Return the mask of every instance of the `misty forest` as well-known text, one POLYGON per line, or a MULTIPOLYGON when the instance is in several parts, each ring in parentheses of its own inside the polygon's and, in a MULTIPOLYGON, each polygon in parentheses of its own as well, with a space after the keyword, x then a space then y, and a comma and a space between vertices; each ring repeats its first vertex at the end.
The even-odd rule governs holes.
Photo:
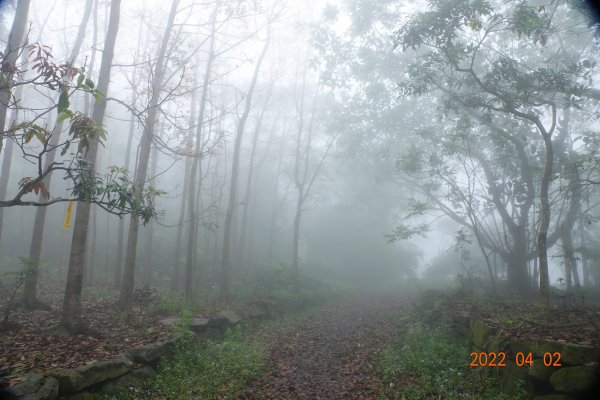
POLYGON ((0 11, 0 399, 500 399, 574 400, 600 398, 600 21, 584 0, 76 0, 3 0, 0 11))

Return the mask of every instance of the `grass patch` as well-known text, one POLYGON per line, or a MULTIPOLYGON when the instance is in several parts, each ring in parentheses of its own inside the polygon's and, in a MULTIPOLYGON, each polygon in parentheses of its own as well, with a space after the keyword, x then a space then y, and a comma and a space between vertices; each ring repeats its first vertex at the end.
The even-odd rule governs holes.
POLYGON ((160 365, 159 372, 139 387, 123 387, 111 398, 115 400, 160 399, 232 399, 237 392, 244 388, 247 382, 260 376, 265 366, 266 360, 266 348, 259 342, 246 339, 243 327, 228 331, 223 341, 199 340, 190 332, 184 334, 182 339, 178 344, 173 357, 165 361, 160 365))
POLYGON ((457 339, 445 323, 432 327, 416 322, 410 326, 398 340, 383 349, 381 363, 381 369, 384 381, 390 389, 390 398, 407 400, 440 399, 516 400, 528 398, 524 389, 512 394, 503 393, 499 378, 493 375, 491 368, 469 368, 469 350, 466 343, 457 339))

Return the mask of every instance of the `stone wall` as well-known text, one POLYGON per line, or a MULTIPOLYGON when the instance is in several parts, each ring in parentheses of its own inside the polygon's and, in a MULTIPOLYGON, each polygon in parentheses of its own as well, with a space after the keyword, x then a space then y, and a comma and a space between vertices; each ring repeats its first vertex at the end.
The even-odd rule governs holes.
MULTIPOLYGON (((599 372, 600 356, 600 348, 572 344, 558 341, 536 340, 521 340, 510 337, 478 320, 465 317, 456 316, 452 319, 458 332, 470 341, 473 353, 484 353, 480 359, 475 360, 476 364, 492 362, 492 352, 496 354, 502 353, 506 355, 504 363, 507 366, 478 366, 474 368, 492 368, 501 378, 507 391, 511 392, 517 389, 520 381, 524 381, 534 400, 571 400, 600 399, 600 376, 599 372)), ((476 356, 471 356, 469 362, 476 356)), ((496 364, 501 359, 497 357, 496 364)))
MULTIPOLYGON (((12 387, 3 390, 0 394, 2 398, 26 400, 53 400, 59 397, 71 400, 82 400, 105 399, 102 395, 113 393, 117 387, 125 385, 135 386, 155 374, 159 363, 162 358, 171 354, 175 348, 180 336, 169 340, 152 343, 130 351, 115 358, 96 362, 73 369, 56 369, 46 376, 34 373, 23 374, 24 381, 12 387)), ((232 311, 227 310, 217 314, 212 318, 196 317, 191 320, 189 327, 196 334, 205 338, 220 339, 228 328, 244 320, 261 318, 267 314, 267 310, 254 307, 248 313, 244 313, 243 317, 232 311)), ((160 322, 169 325, 181 324, 180 318, 166 318, 160 322)))

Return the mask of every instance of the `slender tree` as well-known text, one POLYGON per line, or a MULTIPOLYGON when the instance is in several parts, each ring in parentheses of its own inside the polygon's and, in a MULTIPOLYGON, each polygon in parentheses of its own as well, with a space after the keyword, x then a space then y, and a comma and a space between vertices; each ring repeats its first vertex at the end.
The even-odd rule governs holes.
MULTIPOLYGON (((17 4, 15 16, 9 36, 8 42, 3 54, 3 58, 0 67, 0 76, 3 82, 11 82, 15 74, 18 70, 16 63, 25 40, 25 33, 29 11, 30 4, 30 0, 19 0, 17 4)), ((1 154, 5 133, 6 119, 11 100, 12 89, 12 85, 2 85, 0 88, 0 151, 1 154)))
MULTIPOLYGON (((34 308, 38 306, 43 306, 37 298, 37 287, 42 247, 43 247, 43 235, 46 218, 47 207, 38 207, 35 212, 33 232, 31 240, 29 256, 31 264, 31 272, 26 279, 23 292, 24 298, 24 304, 29 308, 34 308)), ((85 31, 90 17, 92 5, 96 0, 87 0, 83 15, 74 44, 69 57, 69 63, 74 64, 79 54, 85 35, 85 31)), ((55 148, 59 142, 62 130, 63 130, 63 121, 57 117, 54 126, 50 140, 50 145, 55 148)), ((49 169, 51 165, 55 162, 56 154, 56 148, 48 152, 44 165, 45 170, 49 169)), ((50 187, 53 174, 49 174, 44 181, 45 187, 50 187)), ((42 194, 40 193, 40 201, 43 201, 42 194)), ((86 93, 86 97, 90 96, 86 93)))
MULTIPOLYGON (((71 331, 76 331, 82 328, 81 315, 81 295, 87 235, 90 213, 90 203, 80 201, 77 205, 71 247, 68 272, 62 311, 62 325, 71 331)), ((119 27, 121 0, 112 0, 111 5, 109 22, 98 79, 98 89, 104 93, 108 93, 112 63, 117 35, 119 27)), ((101 125, 103 121, 106 108, 106 97, 102 97, 94 103, 92 118, 96 124, 101 125)), ((98 140, 92 140, 85 155, 86 161, 93 166, 95 162, 98 148, 98 140)))
MULTIPOLYGON (((177 11, 179 0, 172 0, 169 15, 157 55, 154 68, 148 111, 145 121, 140 147, 139 157, 134 180, 137 190, 136 195, 140 201, 142 192, 146 184, 148 166, 154 135, 154 131, 158 115, 159 103, 163 89, 166 68, 168 60, 166 56, 177 11)), ((131 315, 133 296, 135 267, 139 226, 140 221, 139 216, 132 215, 130 220, 123 277, 120 293, 119 303, 121 310, 131 315)))
POLYGON ((230 299, 229 286, 229 276, 230 270, 232 229, 234 213, 237 205, 237 190, 239 171, 240 154, 241 144, 245 129, 246 122, 248 118, 252 105, 252 100, 261 66, 267 52, 270 41, 270 26, 267 28, 268 34, 261 53, 256 63, 250 85, 245 98, 245 105, 244 110, 238 122, 236 131, 229 186, 229 196, 225 219, 223 234, 223 240, 220 283, 220 297, 222 301, 227 303, 230 299))

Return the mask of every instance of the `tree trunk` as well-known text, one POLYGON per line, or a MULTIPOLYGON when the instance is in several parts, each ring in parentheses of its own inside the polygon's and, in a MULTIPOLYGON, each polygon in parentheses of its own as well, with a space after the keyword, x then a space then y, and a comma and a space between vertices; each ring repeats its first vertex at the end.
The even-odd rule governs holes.
MULTIPOLYGON (((3 82, 11 82, 13 78, 19 53, 24 42, 24 38, 27 22, 30 4, 30 0, 19 0, 17 6, 15 15, 2 62, 2 66, 0 70, 0 77, 3 82)), ((2 150, 6 121, 7 112, 9 107, 11 97, 12 85, 2 85, 0 92, 0 132, 3 132, 0 136, 0 154, 2 150)))
POLYGON ((530 284, 527 263, 527 244, 525 228, 520 226, 513 234, 514 243, 507 260, 507 280, 510 290, 519 295, 527 295, 530 291, 530 284))
POLYGON ((553 147, 550 135, 547 133, 542 133, 545 145, 546 158, 545 159, 544 171, 541 183, 540 194, 540 224, 537 242, 538 246, 539 267, 540 281, 540 296, 542 303, 548 305, 550 301, 550 288, 548 264, 547 238, 551 211, 549 199, 549 189, 553 168, 553 147))
MULTIPOLYGON (((154 224, 152 220, 145 226, 146 234, 146 249, 145 253, 146 259, 144 263, 144 275, 143 280, 145 285, 150 286, 152 285, 153 276, 153 264, 154 232, 154 224)), ((155 147, 152 152, 150 173, 151 177, 149 183, 151 185, 156 186, 155 177, 157 172, 157 168, 159 153, 158 148, 155 147)))
MULTIPOLYGON (((179 0, 173 0, 172 2, 167 24, 165 29, 154 69, 150 103, 148 109, 148 114, 144 125, 144 129, 140 145, 140 150, 135 177, 136 195, 139 201, 144 188, 147 175, 148 165, 154 133, 155 125, 157 121, 159 103, 160 97, 164 83, 164 77, 167 60, 165 56, 176 14, 179 0)), ((130 315, 132 307, 136 256, 139 226, 139 216, 131 215, 128 236, 124 269, 119 301, 120 309, 130 315)))
POLYGON ((248 212, 250 205, 251 199, 255 158, 258 136, 261 128, 262 120, 267 108, 269 99, 266 97, 264 107, 256 123, 252 140, 248 172, 246 184, 246 189, 242 203, 243 209, 240 232, 240 237, 238 249, 238 257, 237 264, 239 268, 244 268, 242 267, 246 262, 246 242, 248 219, 248 212))
MULTIPOLYGON (((39 272, 39 267, 43 242, 43 237, 47 207, 36 207, 33 231, 31 240, 29 257, 32 265, 32 269, 25 282, 23 294, 25 307, 34 308, 40 304, 37 298, 37 288, 39 272)), ((90 16, 93 0, 87 0, 82 20, 69 59, 72 64, 74 64, 79 54, 83 42, 88 21, 90 16)), ((58 120, 57 116, 49 142, 49 147, 54 148, 59 143, 61 134, 63 127, 63 121, 58 120)), ((52 150, 47 153, 44 163, 44 170, 50 168, 56 157, 56 150, 52 150)), ((52 179, 52 173, 43 181, 46 188, 50 187, 52 179)), ((42 194, 40 194, 40 201, 43 201, 42 194)))
POLYGON ((299 276, 299 252, 300 226, 304 202, 311 187, 306 187, 308 172, 308 167, 311 145, 313 124, 316 108, 318 92, 318 87, 315 91, 310 122, 307 131, 307 138, 304 153, 302 153, 302 139, 304 127, 303 125, 304 119, 304 97, 307 71, 305 69, 302 86, 300 106, 297 111, 299 114, 299 124, 297 132, 297 138, 295 154, 294 176, 294 180, 297 190, 297 198, 293 229, 293 239, 292 270, 294 285, 297 285, 299 276))
POLYGON ((84 281, 86 286, 94 286, 94 280, 96 264, 95 261, 96 252, 97 230, 97 207, 92 205, 90 210, 91 216, 89 225, 88 230, 88 236, 89 240, 87 241, 86 250, 86 260, 84 268, 84 281))
POLYGON ((270 27, 269 25, 267 39, 255 67, 251 83, 247 93, 244 111, 238 123, 235 140, 232 164, 228 205, 225 216, 221 269, 220 286, 220 297, 223 302, 228 303, 230 299, 229 288, 229 280, 231 247, 232 223, 237 201, 237 191, 241 142, 244 132, 246 123, 252 104, 252 99, 261 65, 265 57, 270 41, 270 27))
POLYGON ((193 288, 193 272, 196 259, 196 251, 198 228, 198 222, 196 193, 198 189, 196 185, 200 186, 199 172, 203 142, 203 131, 204 117, 208 96, 208 88, 210 84, 214 59, 215 35, 217 9, 215 9, 211 17, 211 35, 209 45, 209 53, 206 61, 202 88, 197 118, 191 126, 197 124, 195 141, 189 174, 189 182, 187 185, 187 202, 189 221, 188 241, 186 248, 186 259, 184 288, 185 296, 189 298, 192 296, 193 288))
MULTIPOLYGON (((0 172, 0 201, 5 199, 9 181, 13 155, 14 141, 9 139, 7 142, 2 162, 2 168, 0 172)), ((4 213, 4 208, 0 208, 0 244, 2 236, 4 213)), ((15 98, 18 102, 22 98, 23 86, 19 85, 15 93, 15 98)), ((18 115, 18 110, 13 110, 11 117, 10 125, 16 122, 18 115)), ((23 62, 25 62, 25 56, 23 56, 23 62)), ((22 53, 25 55, 26 52, 22 53)))
MULTIPOLYGON (((118 225, 117 242, 117 246, 114 277, 114 287, 119 289, 122 280, 123 255, 125 222, 125 218, 121 217, 118 225)), ((135 132, 137 117, 133 112, 130 112, 129 130, 125 153, 124 167, 128 170, 130 170, 132 146, 135 132)), ((137 81, 139 77, 137 65, 133 70, 131 79, 132 85, 131 90, 132 104, 137 94, 137 81)), ((141 50, 143 26, 143 18, 138 27, 138 38, 136 54, 134 61, 136 65, 139 61, 139 54, 141 50)))
MULTIPOLYGON (((282 136, 280 147, 278 154, 279 154, 276 174, 275 183, 274 181, 275 186, 273 192, 271 221, 270 225, 268 246, 267 255, 267 266, 272 267, 272 261, 273 249, 275 230, 275 226, 279 207, 277 207, 277 195, 283 161, 283 156, 285 144, 284 138, 282 136)), ((283 132, 286 131, 284 123, 283 132)))
MULTIPOLYGON (((81 328, 81 295, 86 244, 90 210, 90 203, 80 202, 77 205, 74 226, 63 306, 61 324, 70 330, 75 331, 81 328)), ((120 17, 120 0, 112 0, 110 17, 101 64, 97 89, 103 93, 108 93, 111 69, 120 17)), ((102 124, 106 108, 106 96, 95 102, 93 109, 92 118, 96 124, 102 124)), ((93 172, 98 148, 98 140, 92 140, 85 157, 90 164, 93 172)))

